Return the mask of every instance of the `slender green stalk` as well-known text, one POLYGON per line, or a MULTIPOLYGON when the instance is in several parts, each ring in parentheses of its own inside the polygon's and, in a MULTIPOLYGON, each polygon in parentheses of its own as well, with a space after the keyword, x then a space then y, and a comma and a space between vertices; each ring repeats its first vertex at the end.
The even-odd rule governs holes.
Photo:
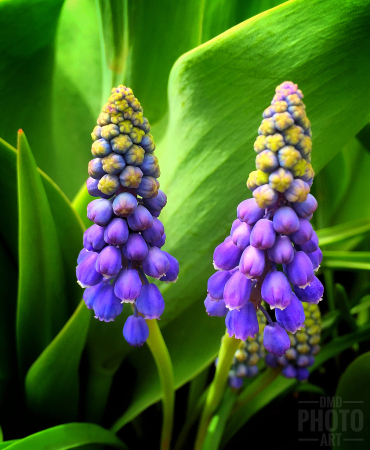
POLYGON ((226 331, 222 341, 222 342, 218 358, 218 361, 214 378, 210 386, 201 418, 197 436, 194 449, 197 450, 201 450, 204 442, 212 415, 216 409, 223 395, 233 357, 239 345, 240 340, 230 337, 226 331))
POLYGON ((175 388, 174 383, 174 377, 172 364, 170 356, 156 319, 146 321, 149 328, 149 336, 147 342, 156 363, 163 391, 163 419, 161 445, 160 450, 168 450, 170 447, 170 443, 172 435, 175 388))

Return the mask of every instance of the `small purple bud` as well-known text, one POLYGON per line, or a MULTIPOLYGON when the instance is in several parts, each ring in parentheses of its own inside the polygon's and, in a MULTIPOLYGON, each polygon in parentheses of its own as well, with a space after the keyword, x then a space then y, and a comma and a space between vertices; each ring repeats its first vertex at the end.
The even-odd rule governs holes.
POLYGON ((273 226, 276 232, 283 234, 290 234, 295 232, 299 229, 300 223, 299 225, 299 220, 296 214, 293 209, 287 206, 282 207, 278 208, 273 217, 273 226))
POLYGON ((309 377, 309 373, 308 369, 304 368, 298 368, 296 378, 300 381, 306 381, 309 377))
POLYGON ((125 160, 123 156, 115 153, 113 152, 107 156, 102 159, 102 166, 104 170, 107 174, 116 175, 118 175, 124 169, 126 165, 125 160))
POLYGON ((243 385, 243 378, 233 375, 234 376, 229 376, 228 381, 230 388, 234 389, 238 389, 242 387, 243 385))
POLYGON ((137 347, 141 347, 146 341, 149 336, 149 329, 147 324, 144 318, 140 316, 135 316, 133 315, 128 317, 125 323, 123 330, 123 335, 126 341, 132 346, 137 347))
POLYGON ((310 285, 302 289, 296 286, 293 287, 293 290, 297 297, 301 302, 305 302, 309 303, 318 304, 318 302, 322 300, 323 292, 324 292, 324 288, 322 284, 315 275, 313 280, 310 285))
POLYGON ((97 318, 101 321, 108 322, 114 321, 117 316, 121 313, 123 309, 123 305, 114 293, 113 285, 108 284, 104 284, 95 299, 93 307, 95 314, 95 318, 97 318))
POLYGON ((91 177, 89 177, 86 182, 87 189, 89 194, 94 197, 98 197, 101 195, 101 191, 98 188, 99 180, 91 177))
POLYGON ((142 231, 152 227, 153 223, 153 218, 150 212, 142 205, 138 205, 134 212, 129 216, 127 220, 128 224, 132 230, 137 231, 142 231))
POLYGON ((126 160, 127 165, 135 166, 139 166, 142 164, 144 157, 145 152, 143 148, 141 146, 134 144, 125 152, 124 156, 125 162, 126 160))
POLYGON ((141 290, 142 284, 140 277, 136 269, 123 269, 120 273, 114 286, 114 290, 115 294, 122 302, 127 303, 133 303, 140 294, 141 290))
POLYGON ((147 153, 152 153, 155 149, 155 144, 153 138, 154 137, 150 134, 145 134, 147 135, 143 136, 141 143, 142 147, 144 148, 147 153))
POLYGON ((297 369, 292 365, 290 364, 283 368, 282 373, 286 378, 296 378, 297 374, 297 369))
POLYGON ((244 307, 239 310, 241 311, 235 310, 229 311, 226 317, 225 322, 228 333, 230 337, 234 335, 236 339, 246 340, 249 337, 255 337, 259 330, 259 326, 257 316, 254 305, 250 302, 247 302, 244 307))
POLYGON ((144 206, 150 211, 155 211, 159 212, 163 209, 167 202, 167 198, 165 194, 162 190, 158 189, 158 195, 152 198, 144 198, 144 206))
POLYGON ((121 173, 119 177, 121 182, 122 186, 129 188, 138 188, 141 182, 143 175, 142 171, 138 167, 130 166, 126 166, 121 173))
POLYGON ((109 200, 105 199, 96 199, 89 203, 87 207, 87 215, 88 219, 94 222, 98 225, 102 227, 108 224, 113 215, 112 204, 109 200))
POLYGON ((270 353, 267 353, 265 357, 265 361, 268 366, 272 368, 277 368, 279 364, 276 356, 270 353))
POLYGON ((243 223, 243 222, 238 219, 235 219, 233 222, 230 232, 230 235, 232 235, 236 228, 243 223))
POLYGON ((104 139, 98 139, 92 144, 92 148, 91 151, 94 157, 97 157, 102 158, 108 155, 112 152, 112 149, 110 143, 104 139))
POLYGON ((237 208, 237 215, 238 219, 248 224, 249 225, 253 225, 264 216, 265 210, 259 207, 256 202, 254 198, 253 198, 242 201, 237 208))
POLYGON ((213 256, 213 263, 216 270, 231 270, 237 266, 239 262, 242 252, 237 246, 232 243, 231 237, 230 240, 224 242, 218 245, 215 249, 213 256))
POLYGON ((296 331, 301 329, 304 325, 305 318, 304 309, 302 304, 293 292, 290 303, 284 310, 276 309, 275 312, 276 319, 280 326, 282 326, 285 330, 290 332, 294 334, 296 331))
POLYGON ((86 289, 85 290, 83 294, 83 299, 88 309, 92 309, 96 298, 98 296, 101 289, 104 285, 105 284, 101 282, 101 283, 86 289))
POLYGON ((125 257, 129 260, 143 260, 147 256, 148 252, 148 247, 145 241, 141 235, 137 233, 131 233, 128 238, 127 242, 122 246, 122 251, 125 257))
POLYGON ((146 284, 142 286, 141 292, 139 296, 136 301, 136 306, 139 312, 144 315, 145 319, 159 319, 162 314, 164 310, 165 304, 162 296, 157 286, 153 284, 146 284))
POLYGON ((205 307, 208 315, 213 317, 215 316, 220 317, 224 317, 228 313, 228 309, 225 307, 225 303, 223 299, 218 301, 213 300, 208 296, 207 296, 204 302, 205 307))
POLYGON ((313 281, 314 277, 314 272, 312 264, 310 260, 306 254, 302 250, 295 253, 293 260, 290 263, 286 265, 285 270, 284 270, 288 278, 291 283, 301 288, 305 288, 307 286, 313 281))
POLYGON ((91 254, 91 251, 86 250, 88 249, 83 248, 80 252, 78 257, 77 260, 77 264, 79 264, 86 258, 91 254))
POLYGON ((131 193, 125 192, 116 196, 113 202, 113 210, 116 215, 120 217, 128 217, 134 212, 137 207, 137 200, 131 193))
POLYGON ((207 291, 212 300, 219 300, 223 299, 224 288, 227 282, 230 278, 232 274, 228 271, 218 271, 212 275, 208 280, 207 287, 207 291))
POLYGON ((318 247, 318 239, 317 235, 313 230, 311 238, 302 244, 300 246, 300 250, 304 251, 306 253, 311 253, 317 251, 318 247))
POLYGON ((265 266, 265 251, 254 247, 251 245, 244 250, 240 260, 239 267, 240 272, 244 274, 248 278, 253 278, 261 276, 263 274, 265 266))
POLYGON ((312 194, 308 194, 307 198, 305 201, 301 202, 297 202, 292 204, 293 209, 294 209, 299 216, 303 218, 307 218, 316 211, 318 205, 316 200, 314 196, 312 194))
POLYGON ((266 349, 271 353, 277 356, 282 356, 290 346, 290 341, 289 337, 287 333, 279 324, 275 322, 271 327, 271 325, 267 325, 264 330, 263 344, 266 349))
POLYGON ((252 281, 243 274, 238 270, 233 274, 227 282, 224 289, 224 298, 226 307, 230 310, 240 310, 248 301, 250 297, 252 289, 252 281))
POLYGON ((166 239, 166 235, 164 232, 163 235, 157 240, 151 243, 150 245, 160 248, 165 244, 166 239))
POLYGON ((313 229, 308 219, 300 218, 299 219, 299 225, 300 223, 299 229, 290 235, 290 239, 294 244, 301 245, 305 243, 310 240, 313 234, 313 229))
POLYGON ((163 251, 169 262, 170 266, 165 275, 160 278, 160 281, 172 282, 176 282, 178 278, 179 268, 179 264, 176 258, 175 258, 167 252, 163 251))
POLYGON ((137 189, 137 194, 143 198, 152 198, 157 196, 159 185, 158 181, 154 178, 150 176, 143 176, 142 180, 138 188, 137 189))
POLYGON ((103 249, 100 253, 96 261, 95 267, 96 271, 102 274, 105 278, 109 278, 117 275, 121 268, 122 264, 122 255, 120 249, 116 247, 109 245, 103 249))
POLYGON ((95 158, 88 163, 88 172, 90 177, 95 179, 99 179, 106 174, 102 166, 102 159, 100 158, 95 158))
POLYGON ((274 262, 277 264, 287 264, 293 260, 294 254, 294 250, 289 237, 285 236, 277 236, 274 244, 271 248, 267 250, 268 257, 270 261, 274 262))
POLYGON ((120 246, 126 242, 128 238, 129 234, 128 226, 126 220, 119 218, 113 218, 105 228, 104 234, 104 238, 105 242, 111 245, 116 246, 120 246))
POLYGON ((262 284, 261 295, 263 299, 270 305, 271 309, 277 308, 282 309, 286 308, 290 303, 292 291, 289 283, 286 277, 283 272, 277 271, 272 271, 267 274, 262 284))
POLYGON ((87 250, 92 251, 96 251, 98 252, 104 248, 106 244, 104 240, 104 234, 105 228, 95 224, 90 227, 84 232, 83 240, 84 246, 87 250))
POLYGON ((143 163, 139 166, 144 175, 154 175, 157 170, 159 166, 158 165, 158 158, 155 156, 148 153, 144 155, 143 163))
POLYGON ((95 252, 90 252, 90 255, 87 257, 77 266, 76 271, 77 280, 81 287, 86 288, 96 285, 102 281, 103 276, 95 270, 95 266, 96 260, 99 254, 95 252))
POLYGON ((251 245, 256 248, 262 249, 266 249, 270 248, 274 245, 276 234, 273 226, 273 222, 267 219, 260 219, 254 226, 251 233, 250 240, 251 245))
POLYGON ((317 248, 317 250, 313 252, 309 253, 307 253, 307 255, 311 261, 314 271, 317 271, 319 268, 323 257, 322 252, 320 248, 317 248))
POLYGON ((250 236, 252 228, 252 226, 243 222, 233 231, 232 236, 232 240, 235 245, 242 250, 243 250, 249 245, 250 241, 250 236))
POLYGON ((164 233, 164 227, 162 223, 159 219, 155 218, 153 218, 153 222, 152 226, 146 229, 142 232, 142 235, 146 242, 150 244, 154 244, 154 242, 159 240, 162 236, 164 233))
POLYGON ((150 247, 148 250, 148 255, 143 259, 142 263, 142 267, 145 274, 154 278, 159 279, 166 274, 169 269, 169 262, 166 256, 163 251, 162 251, 156 247, 150 247))

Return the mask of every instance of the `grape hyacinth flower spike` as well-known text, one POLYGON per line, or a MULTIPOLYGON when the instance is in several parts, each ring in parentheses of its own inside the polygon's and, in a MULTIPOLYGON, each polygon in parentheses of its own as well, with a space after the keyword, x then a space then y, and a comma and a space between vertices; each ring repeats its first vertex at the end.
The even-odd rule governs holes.
POLYGON ((167 201, 166 194, 159 189, 160 170, 157 157, 154 155, 155 145, 148 120, 143 116, 143 109, 130 88, 121 85, 112 89, 112 93, 98 118, 97 123, 91 135, 93 142, 91 151, 93 157, 88 166, 89 177, 86 183, 89 194, 97 198, 91 201, 87 208, 87 217, 95 223, 85 231, 83 243, 84 247, 79 256, 76 272, 78 282, 85 290, 83 297, 88 308, 94 310, 95 317, 102 321, 113 321, 122 311, 124 303, 132 303, 134 315, 129 316, 124 326, 123 336, 131 346, 142 346, 149 336, 149 328, 145 319, 159 319, 164 309, 164 302, 161 293, 155 284, 148 282, 146 276, 169 282, 176 282, 179 270, 178 262, 173 256, 161 250, 165 242, 164 226, 158 218, 167 201))
POLYGON ((314 273, 319 267, 322 257, 317 238, 310 221, 318 203, 310 193, 314 173, 311 163, 311 130, 302 99, 304 95, 293 82, 285 82, 276 88, 276 93, 270 105, 263 113, 263 118, 254 147, 256 154, 256 170, 249 175, 247 186, 254 196, 240 203, 237 209, 237 218, 234 222, 229 237, 214 250, 214 267, 218 271, 209 278, 206 305, 208 315, 226 315, 225 323, 229 335, 239 339, 253 338, 258 331, 256 314, 259 310, 266 316, 267 324, 264 328, 263 342, 266 349, 278 358, 283 356, 291 346, 288 332, 295 333, 303 327, 305 317, 303 304, 317 304, 322 298, 324 288, 314 273), (263 300, 275 313, 276 321, 272 320, 269 314, 261 304, 263 300), (222 306, 215 307, 222 302, 222 306))

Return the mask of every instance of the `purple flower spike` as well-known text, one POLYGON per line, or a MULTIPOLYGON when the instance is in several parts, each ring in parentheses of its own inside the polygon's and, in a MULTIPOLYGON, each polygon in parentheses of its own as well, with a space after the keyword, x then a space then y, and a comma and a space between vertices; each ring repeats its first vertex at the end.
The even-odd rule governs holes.
POLYGON ((95 313, 95 318, 97 318, 101 321, 108 322, 114 321, 117 316, 122 313, 123 306, 120 301, 114 293, 113 285, 112 287, 110 284, 104 284, 104 285, 99 292, 94 302, 93 308, 95 313))
POLYGON ((304 251, 306 253, 310 253, 315 252, 318 248, 318 239, 317 234, 313 231, 312 230, 312 235, 310 239, 305 242, 301 245, 300 246, 300 250, 304 251))
POLYGON ((126 220, 119 218, 113 218, 110 222, 106 227, 104 233, 104 238, 105 242, 111 245, 118 246, 124 244, 127 240, 129 235, 129 231, 128 226, 126 220))
POLYGON ((250 240, 251 245, 256 248, 262 249, 266 249, 270 248, 274 245, 276 234, 273 225, 272 221, 265 219, 260 219, 254 226, 251 233, 250 240))
POLYGON ((212 300, 219 300, 223 299, 224 288, 227 282, 231 278, 231 273, 228 271, 218 271, 212 275, 209 279, 207 285, 207 289, 208 293, 212 300))
POLYGON ((83 239, 84 246, 87 250, 92 251, 99 251, 103 249, 106 245, 104 238, 104 234, 105 228, 98 225, 94 224, 85 231, 83 239))
POLYGON ((313 234, 313 229, 308 219, 300 218, 299 221, 299 229, 290 235, 290 238, 293 243, 301 246, 303 244, 310 240, 313 234))
POLYGON ((131 193, 125 192, 116 196, 113 202, 113 209, 115 214, 120 217, 128 217, 134 212, 137 207, 137 200, 131 193))
POLYGON ((95 267, 96 271, 102 274, 105 278, 109 278, 117 275, 121 268, 122 262, 122 258, 120 249, 116 247, 109 245, 102 250, 98 256, 96 262, 95 267))
POLYGON ((239 267, 240 272, 244 274, 248 278, 255 278, 260 276, 263 274, 265 266, 265 251, 254 247, 250 244, 244 251, 241 257, 239 267))
POLYGON ((137 347, 141 347, 145 343, 149 336, 149 329, 147 324, 144 318, 140 316, 135 316, 133 315, 128 317, 125 323, 123 330, 123 335, 126 341, 132 346, 137 347))
POLYGON ((264 330, 263 344, 266 349, 271 353, 277 356, 283 356, 290 346, 290 341, 289 337, 287 333, 276 321, 273 325, 267 325, 264 330))
POLYGON ((239 262, 242 252, 237 246, 232 243, 231 237, 230 240, 225 241, 216 247, 214 252, 213 259, 214 266, 216 270, 231 270, 237 266, 239 262))
POLYGON ((153 284, 146 284, 142 286, 141 292, 135 303, 138 310, 147 319, 159 319, 163 312, 165 306, 163 298, 157 286, 153 284))
POLYGON ((271 248, 267 250, 268 257, 270 261, 274 262, 277 264, 287 264, 291 262, 294 256, 294 250, 289 237, 285 236, 277 236, 274 244, 271 248))
POLYGON ((148 247, 145 241, 141 235, 137 233, 131 233, 126 243, 122 247, 122 251, 125 257, 129 260, 143 260, 147 256, 148 252, 148 247))
POLYGON ((166 235, 164 232, 163 235, 157 240, 151 243, 150 245, 160 248, 165 244, 166 239, 166 235))
POLYGON ((151 244, 160 239, 164 233, 164 227, 162 223, 159 219, 155 218, 153 218, 153 222, 152 226, 146 229, 141 233, 143 237, 147 243, 151 244))
POLYGON ((268 272, 262 284, 261 293, 262 299, 266 301, 270 305, 271 309, 277 308, 280 309, 284 309, 290 304, 292 291, 289 283, 286 277, 282 272, 278 271, 268 272))
POLYGON ((294 334, 298 330, 299 330, 304 326, 305 316, 303 306, 294 293, 292 293, 290 304, 283 310, 276 309, 275 311, 276 319, 280 326, 286 330, 294 334))
POLYGON ((249 301, 245 306, 239 310, 233 310, 228 312, 226 317, 225 322, 228 333, 230 337, 234 335, 236 339, 246 340, 249 337, 255 337, 259 330, 259 326, 257 316, 254 305, 249 301))
POLYGON ((86 258, 90 255, 91 255, 91 251, 89 251, 84 248, 80 251, 79 255, 77 259, 77 263, 78 265, 86 258))
POLYGON ((142 231, 152 227, 153 223, 153 218, 150 212, 143 206, 139 205, 127 220, 128 224, 132 230, 137 231, 142 231))
POLYGON ((323 257, 322 252, 320 248, 319 247, 316 251, 309 253, 307 253, 307 255, 311 261, 314 271, 317 271, 319 268, 323 257))
POLYGON ((160 281, 172 282, 176 282, 178 278, 179 268, 179 264, 176 258, 164 251, 161 251, 164 253, 168 260, 170 265, 165 275, 160 278, 160 281))
POLYGON ((107 225, 113 215, 112 204, 109 200, 105 199, 96 199, 89 203, 87 207, 87 215, 88 219, 94 222, 99 226, 103 226, 107 225))
POLYGON ((295 232, 299 229, 300 223, 299 225, 299 220, 297 215, 291 207, 284 206, 277 209, 273 217, 273 226, 276 232, 287 235, 295 232))
POLYGON ((249 245, 250 241, 250 235, 252 230, 252 226, 242 222, 233 232, 231 236, 232 236, 232 240, 235 245, 242 250, 243 250, 249 245))
POLYGON ((159 212, 163 209, 167 202, 167 198, 165 194, 162 190, 158 189, 158 195, 152 198, 144 198, 144 205, 150 212, 155 211, 159 212))
POLYGON ((307 286, 313 281, 314 277, 314 272, 312 264, 308 256, 302 251, 295 252, 295 254, 293 259, 291 263, 287 264, 284 270, 290 282, 295 285, 301 288, 305 288, 307 286))
POLYGON ((205 307, 208 315, 214 317, 214 316, 219 317, 224 317, 228 313, 228 309, 225 307, 225 303, 224 300, 216 301, 212 300, 209 296, 207 296, 204 302, 205 307))
POLYGON ((245 275, 238 271, 236 271, 230 278, 227 282, 224 289, 224 298, 226 307, 230 310, 240 310, 248 301, 250 297, 252 289, 252 282, 245 275))
POLYGON ((142 263, 142 267, 145 274, 154 278, 159 279, 166 274, 169 269, 170 265, 168 260, 166 256, 163 251, 162 251, 156 247, 150 247, 148 250, 148 255, 143 259, 142 263))
POLYGON ((260 208, 257 204, 254 198, 252 198, 244 201, 239 204, 237 208, 237 217, 242 221, 250 225, 254 225, 257 221, 263 217, 264 213, 264 209, 260 208))
POLYGON ((101 282, 101 283, 86 289, 85 290, 83 294, 83 299, 88 309, 92 309, 96 298, 97 298, 101 289, 105 284, 101 282))
POLYGON ((293 209, 294 209, 299 216, 303 218, 307 218, 316 211, 318 205, 316 200, 314 196, 312 194, 308 194, 307 198, 305 201, 298 203, 297 202, 292 204, 293 209))
POLYGON ((300 301, 309 303, 318 304, 318 302, 322 300, 323 292, 324 292, 324 288, 322 284, 315 275, 313 280, 310 285, 303 289, 296 286, 293 287, 294 292, 300 301))
POLYGON ((77 266, 76 271, 77 280, 81 287, 86 288, 96 285, 102 281, 103 276, 95 270, 95 264, 99 253, 94 252, 90 252, 90 255, 87 257, 77 266))
POLYGON ((133 303, 140 294, 142 286, 141 280, 137 270, 133 269, 123 269, 120 273, 114 286, 114 290, 115 294, 122 302, 127 303, 133 303))

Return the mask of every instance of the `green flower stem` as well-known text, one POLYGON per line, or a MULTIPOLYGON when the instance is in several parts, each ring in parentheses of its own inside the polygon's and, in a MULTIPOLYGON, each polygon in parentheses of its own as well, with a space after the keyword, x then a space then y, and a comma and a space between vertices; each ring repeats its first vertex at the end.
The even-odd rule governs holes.
POLYGON ((149 328, 149 336, 147 342, 156 363, 163 391, 163 420, 161 444, 160 450, 168 450, 170 447, 170 443, 172 435, 174 403, 175 390, 173 369, 171 359, 166 345, 160 330, 156 319, 146 320, 149 328))
POLYGON ((212 415, 216 409, 223 395, 229 372, 234 355, 240 343, 240 340, 230 337, 226 331, 222 341, 218 359, 215 376, 210 386, 201 418, 197 436, 194 449, 197 450, 201 450, 204 442, 212 415))

